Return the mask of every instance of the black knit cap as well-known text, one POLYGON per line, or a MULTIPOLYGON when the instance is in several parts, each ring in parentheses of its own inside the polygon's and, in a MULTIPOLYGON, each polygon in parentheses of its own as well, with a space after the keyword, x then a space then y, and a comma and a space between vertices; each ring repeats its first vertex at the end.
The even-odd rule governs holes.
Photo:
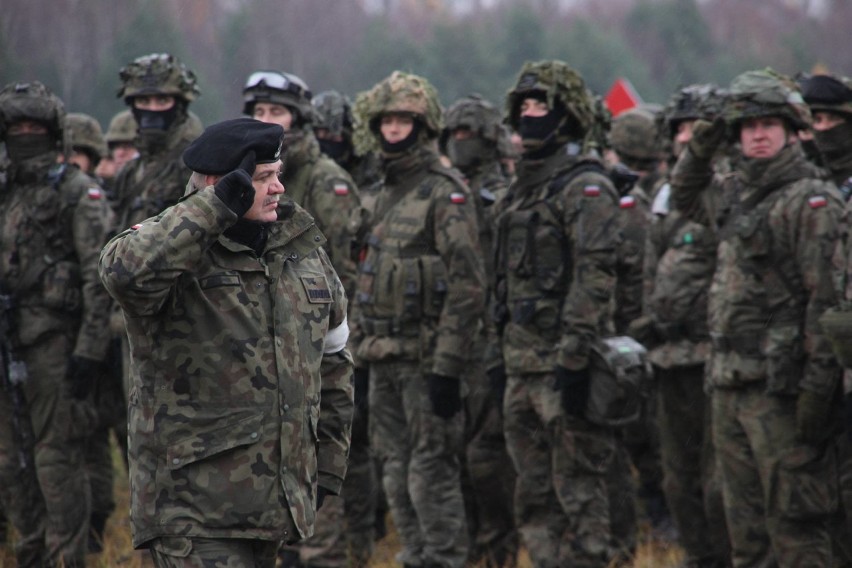
POLYGON ((202 134, 187 147, 182 156, 185 164, 192 171, 208 175, 224 175, 236 169, 250 150, 255 152, 257 164, 271 163, 280 159, 284 130, 280 125, 262 122, 251 118, 238 118, 217 123, 206 128, 202 134))
POLYGON ((836 78, 825 75, 813 75, 800 81, 803 97, 808 104, 842 104, 852 101, 852 90, 842 82, 836 78))

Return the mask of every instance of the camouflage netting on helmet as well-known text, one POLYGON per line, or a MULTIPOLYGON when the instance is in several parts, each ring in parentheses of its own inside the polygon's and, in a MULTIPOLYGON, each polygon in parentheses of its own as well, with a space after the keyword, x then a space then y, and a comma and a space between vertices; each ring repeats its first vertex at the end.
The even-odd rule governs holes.
POLYGON ((593 123, 587 132, 584 139, 584 146, 583 150, 585 153, 594 152, 602 156, 605 150, 609 148, 609 132, 611 128, 612 120, 612 115, 602 96, 596 95, 589 91, 589 95, 593 101, 594 117, 593 123))
POLYGON ((65 125, 65 129, 66 147, 73 149, 80 148, 93 154, 97 159, 101 159, 107 155, 107 147, 101 127, 98 121, 92 116, 82 113, 70 113, 66 116, 65 125))
POLYGON ((769 68, 761 70, 748 71, 735 77, 731 84, 722 117, 735 130, 744 119, 768 116, 777 116, 787 120, 794 129, 808 129, 811 124, 810 110, 805 103, 797 84, 792 79, 769 68))
POLYGON ((682 89, 674 94, 658 117, 660 132, 666 134, 670 140, 675 137, 679 123, 685 121, 703 119, 711 122, 721 113, 726 95, 725 91, 712 84, 693 84, 682 89))
POLYGON ((200 95, 195 74, 174 56, 166 53, 156 53, 139 57, 129 64, 121 69, 119 73, 122 84, 117 93, 117 97, 121 97, 129 104, 131 98, 146 95, 166 95, 178 97, 188 102, 192 101, 200 95))
POLYGON ((836 75, 813 75, 801 78, 798 82, 803 94, 803 98, 810 108, 812 113, 822 111, 846 115, 852 115, 852 79, 836 75))
POLYGON ((133 143, 137 134, 137 123, 130 110, 126 109, 113 116, 111 120, 105 136, 105 141, 109 144, 133 143))
POLYGON ((549 108, 555 108, 558 101, 573 118, 579 127, 581 136, 586 135, 595 123, 596 115, 594 98, 586 88, 583 80, 579 74, 562 61, 552 60, 550 61, 526 62, 523 66, 514 87, 507 93, 504 111, 504 121, 514 129, 518 129, 521 103, 529 93, 539 91, 544 93, 549 108))
POLYGON ((455 101, 447 110, 444 115, 445 126, 442 132, 442 141, 454 130, 459 129, 467 129, 482 138, 491 142, 497 143, 502 135, 502 117, 497 108, 478 94, 473 94, 455 101))
POLYGON ((368 91, 360 93, 356 98, 353 108, 353 115, 355 122, 353 141, 357 154, 362 155, 371 151, 378 151, 380 147, 379 141, 378 122, 381 116, 388 113, 403 113, 413 115, 422 122, 429 138, 437 138, 443 127, 443 115, 436 89, 424 77, 400 71, 394 71, 391 75, 378 83, 368 91))
POLYGON ((62 145, 65 116, 65 108, 63 102, 53 92, 40 82, 34 81, 27 83, 13 83, 6 86, 0 93, 0 133, 4 136, 7 128, 11 124, 25 120, 37 121, 44 124, 57 141, 57 146, 62 145))
MULTIPOLYGON (((660 146, 655 112, 646 107, 635 107, 621 113, 613 119, 609 137, 612 148, 624 159, 635 161, 657 160, 660 156, 660 146)), ((630 163, 627 167, 633 167, 630 163)))
POLYGON ((353 125, 351 105, 347 97, 335 90, 328 90, 320 93, 313 97, 312 104, 315 110, 314 129, 326 129, 331 135, 340 136, 344 138, 351 137, 353 125))

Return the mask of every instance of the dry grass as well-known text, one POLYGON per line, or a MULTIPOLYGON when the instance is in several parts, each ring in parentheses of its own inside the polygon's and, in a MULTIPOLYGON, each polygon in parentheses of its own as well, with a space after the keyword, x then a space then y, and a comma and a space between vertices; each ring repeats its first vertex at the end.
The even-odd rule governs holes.
MULTIPOLYGON (((113 460, 117 472, 115 492, 116 510, 107 524, 103 554, 87 556, 87 568, 153 568, 148 552, 134 551, 131 544, 128 514, 129 508, 129 488, 121 458, 114 443, 113 460)), ((679 547, 654 541, 647 536, 647 528, 643 527, 640 532, 643 536, 633 563, 632 568, 674 568, 683 562, 683 553, 679 547)), ((378 544, 370 564, 370 568, 398 568, 393 558, 399 549, 398 537, 389 522, 389 535, 378 544)), ((0 568, 11 568, 16 566, 8 545, 0 550, 0 568)), ((533 568, 526 551, 521 551, 518 568, 533 568)))

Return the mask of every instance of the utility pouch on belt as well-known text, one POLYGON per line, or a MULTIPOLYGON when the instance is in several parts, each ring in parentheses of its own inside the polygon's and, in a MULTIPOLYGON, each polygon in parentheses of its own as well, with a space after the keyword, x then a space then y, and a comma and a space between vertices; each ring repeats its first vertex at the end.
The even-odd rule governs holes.
POLYGON ((585 416, 592 423, 609 427, 619 427, 633 423, 640 418, 645 399, 649 396, 653 375, 646 348, 629 336, 617 336, 603 339, 593 347, 590 357, 590 391, 585 416))

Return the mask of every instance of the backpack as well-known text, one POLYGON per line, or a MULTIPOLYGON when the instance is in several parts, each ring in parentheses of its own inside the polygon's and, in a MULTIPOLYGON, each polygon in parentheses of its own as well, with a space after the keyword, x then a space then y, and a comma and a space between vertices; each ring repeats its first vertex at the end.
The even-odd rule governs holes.
POLYGON ((629 336, 616 336, 601 339, 592 349, 590 357, 590 380, 589 395, 585 412, 586 419, 595 424, 607 427, 621 427, 638 421, 641 416, 646 399, 650 396, 653 374, 647 350, 644 346, 629 336))

